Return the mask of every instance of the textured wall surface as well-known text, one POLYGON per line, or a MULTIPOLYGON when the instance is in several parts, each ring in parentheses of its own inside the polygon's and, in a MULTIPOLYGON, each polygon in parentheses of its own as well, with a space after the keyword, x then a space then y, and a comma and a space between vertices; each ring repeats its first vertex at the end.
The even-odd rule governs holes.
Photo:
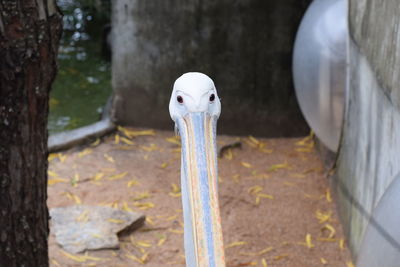
POLYGON ((393 102, 400 108, 400 88, 399 90, 400 79, 400 5, 398 0, 387 0, 383 1, 369 0, 350 0, 350 29, 361 51, 367 58, 371 65, 372 70, 376 73, 377 80, 382 85, 382 89, 388 94, 393 102))
POLYGON ((113 50, 113 86, 115 94, 112 116, 118 123, 172 129, 172 123, 168 114, 168 105, 173 83, 183 72, 198 71, 208 74, 214 81, 222 99, 222 113, 219 122, 219 132, 235 134, 255 134, 267 136, 290 136, 308 133, 308 128, 299 110, 293 88, 291 68, 292 58, 292 49, 297 28, 310 0, 276 0, 272 1, 256 0, 219 1, 203 0, 113 0, 112 32, 113 50))
POLYGON ((400 71, 399 66, 392 66, 393 62, 400 62, 400 45, 392 40, 400 40, 398 8, 397 0, 380 1, 370 0, 350 0, 350 33, 353 39, 350 45, 350 74, 348 98, 342 140, 337 165, 337 176, 335 180, 337 188, 339 209, 354 255, 357 255, 370 215, 390 183, 400 171, 400 112, 398 98, 400 91, 399 83, 400 71))

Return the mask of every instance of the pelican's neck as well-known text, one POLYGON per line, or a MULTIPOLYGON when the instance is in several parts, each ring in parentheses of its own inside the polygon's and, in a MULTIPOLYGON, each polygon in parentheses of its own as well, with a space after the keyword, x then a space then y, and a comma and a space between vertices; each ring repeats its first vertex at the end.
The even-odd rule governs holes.
POLYGON ((181 175, 182 197, 184 216, 184 231, 186 262, 188 266, 204 267, 225 266, 221 222, 218 202, 217 185, 216 129, 216 120, 205 113, 190 113, 178 122, 182 141, 182 160, 181 175))

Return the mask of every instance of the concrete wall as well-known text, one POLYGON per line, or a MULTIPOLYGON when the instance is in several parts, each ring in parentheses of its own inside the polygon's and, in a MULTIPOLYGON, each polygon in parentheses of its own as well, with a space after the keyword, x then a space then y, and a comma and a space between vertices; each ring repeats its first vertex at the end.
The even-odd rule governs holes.
POLYGON ((349 238, 350 246, 356 256, 371 213, 390 183, 400 171, 400 107, 399 103, 400 87, 400 6, 397 0, 376 1, 372 0, 350 0, 350 8, 349 15, 351 40, 350 49, 350 74, 348 98, 343 132, 337 164, 337 173, 335 181, 339 209, 345 229, 349 238))
POLYGON ((172 129, 172 124, 168 112, 168 103, 174 80, 184 72, 197 71, 206 73, 214 80, 222 100, 222 113, 219 122, 219 132, 234 134, 252 134, 268 136, 290 136, 308 133, 308 128, 299 110, 293 88, 291 69, 293 43, 299 23, 310 0, 237 0, 113 0, 112 27, 113 57, 112 61, 114 100, 112 117, 118 123, 139 126, 146 126, 172 129))

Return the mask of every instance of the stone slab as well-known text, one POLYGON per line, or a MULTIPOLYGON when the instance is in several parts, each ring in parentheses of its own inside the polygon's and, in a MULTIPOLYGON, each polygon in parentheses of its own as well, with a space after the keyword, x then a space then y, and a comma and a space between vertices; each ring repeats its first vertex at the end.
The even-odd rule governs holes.
POLYGON ((110 249, 115 249, 119 248, 118 234, 124 233, 128 233, 142 226, 145 220, 145 216, 139 213, 123 211, 109 207, 95 206, 76 205, 74 206, 62 207, 50 209, 51 222, 52 226, 52 231, 55 235, 57 243, 63 247, 67 251, 73 253, 83 252, 87 250, 110 249))

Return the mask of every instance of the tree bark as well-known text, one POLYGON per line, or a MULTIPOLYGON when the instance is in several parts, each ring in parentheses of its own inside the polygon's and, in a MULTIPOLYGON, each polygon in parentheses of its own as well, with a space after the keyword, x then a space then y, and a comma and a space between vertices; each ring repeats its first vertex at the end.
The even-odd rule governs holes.
POLYGON ((48 266, 48 251, 49 217, 46 203, 47 197, 47 136, 47 125, 49 92, 57 71, 56 62, 58 46, 62 28, 62 15, 53 0, 0 0, 0 266, 48 266))

